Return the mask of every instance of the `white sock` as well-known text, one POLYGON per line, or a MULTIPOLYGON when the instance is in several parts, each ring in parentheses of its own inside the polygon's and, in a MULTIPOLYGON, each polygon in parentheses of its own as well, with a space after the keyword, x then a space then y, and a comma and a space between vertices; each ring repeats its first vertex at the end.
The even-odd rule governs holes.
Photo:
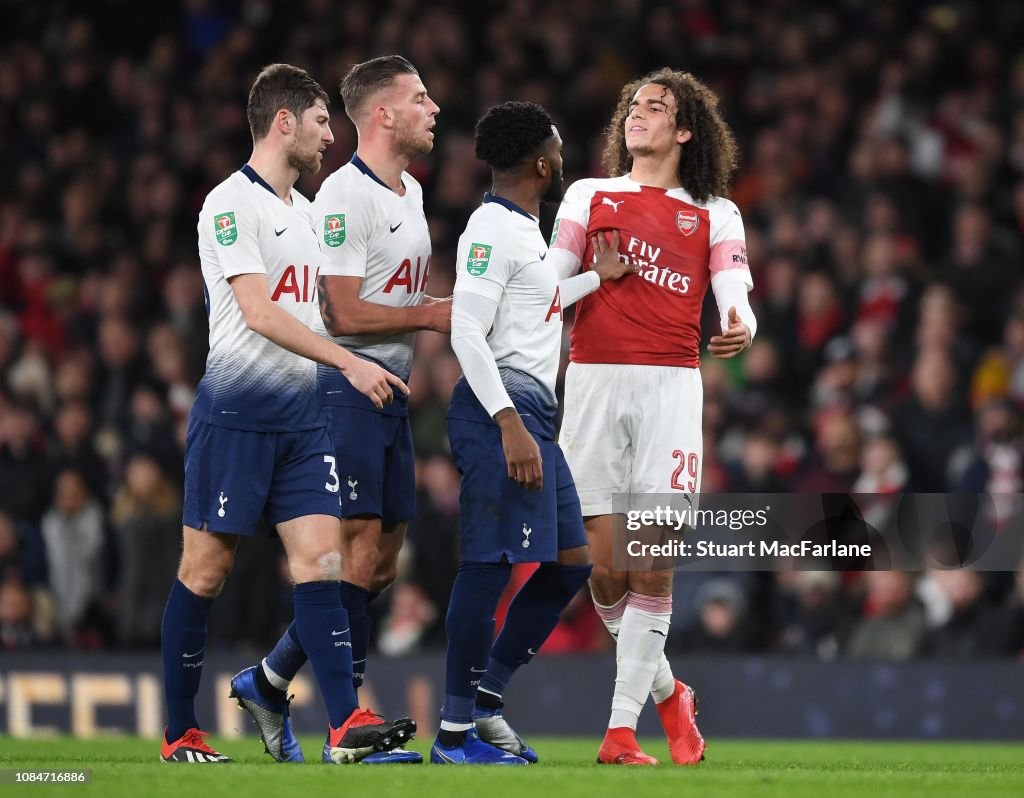
POLYGON ((629 592, 627 591, 618 601, 611 605, 601 605, 592 594, 592 599, 597 613, 613 638, 617 639, 622 618, 629 592))
MULTIPOLYGON (((652 687, 651 694, 656 703, 660 703, 671 697, 675 690, 675 678, 668 660, 663 651, 658 660, 658 667, 652 687)), ((618 638, 621 621, 629 593, 627 592, 620 600, 611 605, 602 605, 592 596, 597 613, 613 638, 618 638)))
POLYGON ((445 731, 451 731, 456 732, 467 731, 473 728, 475 724, 473 723, 459 723, 442 720, 440 726, 441 729, 445 731))
POLYGON ((287 691, 290 685, 290 681, 283 678, 270 668, 266 658, 264 658, 261 665, 263 671, 271 685, 282 691, 287 691))
POLYGON ((660 658, 657 672, 651 690, 651 695, 656 703, 660 703, 671 697, 675 691, 675 678, 668 660, 666 656, 662 653, 660 658))
POLYGON ((659 670, 659 662, 663 655, 671 617, 671 597, 655 597, 629 592, 619 626, 617 641, 617 666, 616 681, 609 728, 623 727, 636 728, 639 715, 650 693, 659 670))

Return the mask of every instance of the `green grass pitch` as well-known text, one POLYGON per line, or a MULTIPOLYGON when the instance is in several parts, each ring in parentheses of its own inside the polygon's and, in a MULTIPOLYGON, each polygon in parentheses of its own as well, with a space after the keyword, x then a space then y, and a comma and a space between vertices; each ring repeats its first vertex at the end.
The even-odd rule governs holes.
MULTIPOLYGON (((269 760, 257 739, 211 740, 214 747, 236 759, 236 764, 221 766, 160 764, 157 741, 126 737, 82 740, 65 737, 32 740, 0 738, 0 769, 92 769, 92 785, 42 785, 0 786, 0 798, 7 794, 75 796, 86 793, 102 797, 177 798, 282 798, 286 796, 366 798, 395 795, 488 798, 574 798, 652 796, 711 798, 718 796, 778 796, 786 798, 841 798, 845 796, 911 796, 973 798, 1024 797, 1024 746, 1012 744, 710 740, 707 761, 694 769, 669 765, 640 768, 597 766, 594 762, 598 739, 531 738, 543 761, 538 766, 508 768, 469 768, 430 766, 366 766, 278 765, 269 760)), ((665 741, 644 740, 645 751, 669 762, 665 741)), ((303 737, 303 750, 318 760, 322 739, 303 737)), ((412 746, 427 754, 430 741, 418 740, 412 746)))

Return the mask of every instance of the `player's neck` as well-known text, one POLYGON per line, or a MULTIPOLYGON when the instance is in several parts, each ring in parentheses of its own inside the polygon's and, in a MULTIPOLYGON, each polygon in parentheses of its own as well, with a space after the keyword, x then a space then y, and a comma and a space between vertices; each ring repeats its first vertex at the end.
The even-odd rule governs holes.
POLYGON ((377 145, 361 141, 357 149, 356 154, 373 173, 376 177, 402 197, 405 193, 405 187, 402 181, 401 175, 408 165, 408 160, 403 157, 392 152, 390 148, 385 145, 377 145))
POLYGON ((278 197, 287 204, 291 204, 291 192, 299 175, 298 170, 288 164, 286 158, 281 154, 268 151, 263 148, 257 147, 253 152, 247 164, 266 182, 271 186, 278 197))
POLYGON ((520 183, 504 183, 500 181, 494 181, 490 190, 492 196, 507 200, 535 217, 540 217, 540 201, 534 187, 520 183))
POLYGON ((635 157, 629 174, 630 179, 642 185, 668 189, 681 187, 679 176, 679 165, 677 159, 653 156, 635 157))

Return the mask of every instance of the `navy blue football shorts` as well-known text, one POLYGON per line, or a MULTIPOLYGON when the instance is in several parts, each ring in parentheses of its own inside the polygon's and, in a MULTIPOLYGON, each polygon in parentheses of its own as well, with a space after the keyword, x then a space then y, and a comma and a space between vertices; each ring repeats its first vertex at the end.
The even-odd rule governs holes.
POLYGON ((556 561, 559 551, 587 545, 579 499, 573 479, 561 449, 555 441, 546 440, 531 431, 540 448, 544 475, 543 491, 528 490, 509 478, 501 442, 500 429, 495 425, 448 418, 448 434, 456 465, 462 475, 460 506, 461 557, 464 561, 499 562, 505 557, 511 563, 556 561))
POLYGON ((324 410, 335 446, 341 485, 340 496, 342 517, 378 516, 385 526, 411 520, 415 515, 416 481, 411 427, 407 415, 387 415, 374 408, 364 409, 348 406, 327 405, 324 410))
POLYGON ((300 517, 317 514, 340 517, 339 490, 341 486, 333 442, 326 427, 290 432, 263 432, 231 429, 212 425, 192 417, 189 421, 186 441, 183 522, 184 526, 216 532, 250 536, 258 530, 261 517, 273 525, 300 517))

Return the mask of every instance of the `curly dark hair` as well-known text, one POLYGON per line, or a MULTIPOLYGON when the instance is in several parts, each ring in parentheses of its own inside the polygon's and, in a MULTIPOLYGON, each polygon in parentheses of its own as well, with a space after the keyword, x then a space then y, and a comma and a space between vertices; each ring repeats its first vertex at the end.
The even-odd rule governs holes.
POLYGON ((475 156, 497 171, 504 171, 512 168, 537 151, 538 147, 551 138, 553 122, 547 111, 540 105, 530 102, 508 101, 495 106, 488 110, 478 122, 475 129, 475 156))
POLYGON ((663 86, 671 92, 677 103, 676 126, 691 132, 692 138, 684 144, 679 171, 680 183, 695 200, 706 203, 711 197, 727 197, 730 178, 738 164, 738 150, 733 134, 719 112, 717 95, 690 73, 665 68, 649 73, 624 87, 608 128, 602 162, 609 175, 614 177, 628 173, 634 160, 625 147, 625 121, 629 113, 629 106, 636 92, 645 85, 652 84, 663 86))

